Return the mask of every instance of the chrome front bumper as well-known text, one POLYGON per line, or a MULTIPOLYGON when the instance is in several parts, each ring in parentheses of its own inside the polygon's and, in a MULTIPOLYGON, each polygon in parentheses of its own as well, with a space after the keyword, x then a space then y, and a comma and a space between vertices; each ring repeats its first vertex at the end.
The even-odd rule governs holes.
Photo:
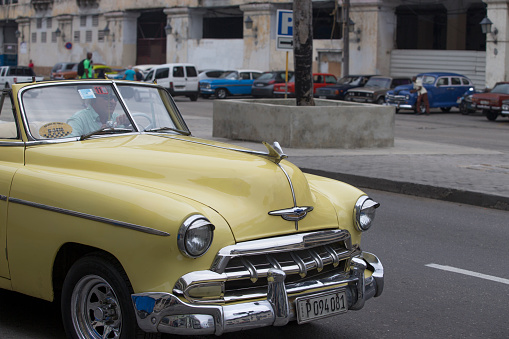
MULTIPOLYGON (((160 293, 154 292, 133 294, 132 298, 139 327, 146 332, 159 332, 180 335, 220 335, 224 333, 268 326, 285 326, 289 321, 296 320, 296 311, 293 302, 295 295, 289 299, 284 282, 286 273, 277 269, 270 269, 269 282, 266 300, 254 301, 225 305, 204 305, 192 304, 184 302, 174 295, 169 293, 160 293)), ((352 258, 351 273, 347 279, 338 280, 332 285, 327 284, 327 289, 321 289, 316 293, 319 286, 314 286, 315 291, 301 294, 307 296, 331 290, 344 289, 347 295, 349 310, 358 310, 364 306, 365 301, 373 297, 377 297, 382 293, 384 285, 384 277, 383 266, 376 256, 367 252, 362 252, 359 256, 352 258), (372 272, 371 276, 365 277, 365 269, 372 272)))

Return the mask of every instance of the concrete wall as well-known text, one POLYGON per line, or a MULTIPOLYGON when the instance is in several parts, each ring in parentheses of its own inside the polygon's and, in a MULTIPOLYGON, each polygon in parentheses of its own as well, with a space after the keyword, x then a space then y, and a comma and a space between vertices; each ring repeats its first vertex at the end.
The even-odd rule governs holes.
POLYGON ((278 142, 284 147, 297 148, 343 148, 348 149, 357 148, 394 147, 394 139, 395 109, 389 106, 374 105, 315 99, 316 106, 310 107, 295 106, 295 99, 245 99, 243 100, 215 100, 213 106, 213 136, 239 140, 278 142))

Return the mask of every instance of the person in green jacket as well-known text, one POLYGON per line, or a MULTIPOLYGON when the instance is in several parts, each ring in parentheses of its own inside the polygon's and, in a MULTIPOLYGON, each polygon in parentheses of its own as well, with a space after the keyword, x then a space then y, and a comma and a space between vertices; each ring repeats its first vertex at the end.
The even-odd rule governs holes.
POLYGON ((90 52, 87 53, 87 58, 85 59, 83 64, 84 66, 84 73, 82 77, 80 78, 84 79, 89 78, 93 78, 93 72, 92 53, 90 52))

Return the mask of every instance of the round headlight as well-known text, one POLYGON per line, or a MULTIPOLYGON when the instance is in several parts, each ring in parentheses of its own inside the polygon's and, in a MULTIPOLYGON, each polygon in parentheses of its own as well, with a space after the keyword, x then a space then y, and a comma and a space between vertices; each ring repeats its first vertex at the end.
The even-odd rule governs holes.
POLYGON ((381 205, 366 196, 361 196, 357 201, 354 208, 354 222, 355 226, 359 231, 363 232, 368 230, 371 226, 375 216, 376 207, 377 208, 381 205))
POLYGON ((186 256, 192 258, 196 258, 201 256, 207 252, 213 240, 213 232, 215 228, 213 224, 211 224, 209 220, 203 216, 199 215, 193 215, 184 221, 179 230, 177 239, 179 250, 186 256))

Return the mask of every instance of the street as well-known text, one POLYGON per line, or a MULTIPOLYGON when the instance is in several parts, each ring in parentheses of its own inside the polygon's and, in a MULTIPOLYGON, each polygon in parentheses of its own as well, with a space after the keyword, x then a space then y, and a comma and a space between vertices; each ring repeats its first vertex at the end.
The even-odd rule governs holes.
MULTIPOLYGON (((385 271, 385 291, 379 298, 368 300, 364 309, 302 325, 291 324, 283 328, 271 327, 242 332, 243 338, 430 338, 506 338, 509 325, 506 320, 509 298, 509 230, 506 211, 498 210, 371 190, 367 190, 368 194, 380 204, 373 228, 363 236, 362 249, 376 254, 382 261, 385 271)), ((432 112, 431 116, 415 116, 409 112, 396 115, 395 133, 397 137, 425 142, 430 141, 507 152, 509 119, 500 118, 492 123, 480 114, 464 116, 455 111, 450 113, 432 112)), ((65 338, 57 305, 12 292, 0 290, 0 339, 32 338, 36 339, 65 338)), ((176 102, 194 135, 211 134, 212 100, 190 101, 186 98, 177 98, 176 102)), ((223 338, 239 338, 239 333, 225 334, 223 338)))

